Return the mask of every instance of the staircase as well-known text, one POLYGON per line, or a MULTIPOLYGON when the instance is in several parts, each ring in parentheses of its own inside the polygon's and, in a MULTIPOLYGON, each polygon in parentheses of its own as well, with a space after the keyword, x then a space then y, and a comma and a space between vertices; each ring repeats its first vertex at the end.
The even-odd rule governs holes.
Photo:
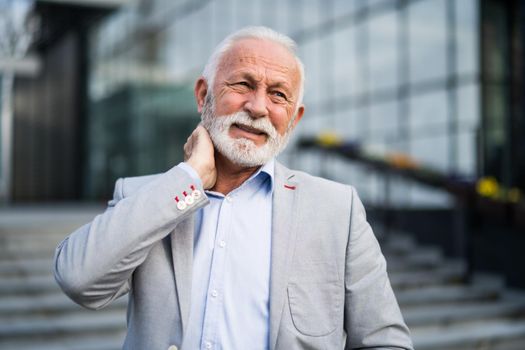
MULTIPOLYGON (((62 294, 52 275, 52 258, 55 247, 67 234, 84 223, 89 222, 104 207, 86 207, 76 206, 72 208, 61 207, 5 208, 0 210, 0 350, 62 350, 108 350, 121 348, 125 332, 125 318, 126 298, 118 299, 102 311, 90 311, 79 307, 62 294)), ((419 350, 454 350, 458 349, 497 350, 525 350, 525 295, 505 289, 503 283, 495 278, 479 277, 469 284, 464 282, 465 267, 462 262, 444 258, 436 248, 419 246, 406 235, 395 233, 382 240, 382 248, 387 259, 390 278, 407 323, 411 329, 415 347, 419 350)))
POLYGON ((463 262, 444 258, 438 248, 418 246, 409 236, 393 232, 387 239, 382 239, 382 249, 386 258, 390 279, 405 319, 411 331, 415 348, 419 350, 465 350, 469 349, 484 350, 525 350, 525 293, 506 289, 502 280, 492 276, 475 276, 469 284, 464 281, 466 267, 463 262))
POLYGON ((0 350, 7 350, 100 350, 121 349, 125 332, 125 316, 126 302, 125 298, 119 299, 106 309, 99 311, 86 310, 69 300, 60 290, 53 277, 53 255, 55 247, 65 236, 76 228, 89 221, 98 213, 104 211, 103 207, 77 207, 71 208, 60 207, 44 208, 3 209, 0 213, 0 350))

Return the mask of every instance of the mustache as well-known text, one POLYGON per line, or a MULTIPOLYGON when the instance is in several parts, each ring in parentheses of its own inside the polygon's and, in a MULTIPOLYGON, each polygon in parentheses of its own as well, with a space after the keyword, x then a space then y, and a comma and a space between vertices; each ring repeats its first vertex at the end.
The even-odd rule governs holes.
POLYGON ((249 127, 250 128, 256 129, 267 134, 271 138, 277 137, 277 132, 271 123, 267 118, 253 119, 247 112, 243 111, 238 112, 228 116, 218 117, 221 118, 225 118, 225 124, 227 124, 228 128, 234 124, 237 124, 249 127))
MULTIPOLYGON (((232 125, 237 124, 249 127, 250 128, 256 129, 268 135, 269 139, 273 139, 278 137, 278 132, 268 119, 269 118, 263 118, 255 119, 250 116, 246 111, 240 111, 229 115, 221 116, 213 116, 214 122, 219 124, 222 131, 228 130, 232 125)), ((204 120, 203 124, 208 131, 210 125, 204 120)))

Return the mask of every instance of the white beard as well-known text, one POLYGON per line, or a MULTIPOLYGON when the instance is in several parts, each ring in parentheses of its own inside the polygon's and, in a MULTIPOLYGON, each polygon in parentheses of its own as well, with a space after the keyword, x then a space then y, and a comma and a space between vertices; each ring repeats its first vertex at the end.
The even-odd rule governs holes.
POLYGON ((214 109, 214 99, 207 96, 204 104, 201 118, 202 124, 208 131, 212 141, 217 150, 234 164, 245 167, 253 167, 263 165, 276 156, 287 146, 290 136, 294 117, 288 127, 284 135, 280 135, 267 118, 253 119, 248 113, 241 111, 225 116, 215 116, 214 109), (257 146, 252 140, 245 138, 234 138, 229 135, 230 126, 235 123, 245 125, 265 132, 267 136, 266 142, 262 146, 257 146))

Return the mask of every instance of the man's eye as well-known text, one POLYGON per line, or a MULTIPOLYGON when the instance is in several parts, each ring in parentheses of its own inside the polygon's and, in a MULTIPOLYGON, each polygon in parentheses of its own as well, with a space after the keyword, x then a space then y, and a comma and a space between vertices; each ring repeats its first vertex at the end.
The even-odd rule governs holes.
POLYGON ((279 91, 275 91, 272 93, 276 96, 285 100, 287 100, 287 96, 283 93, 279 91))
POLYGON ((246 86, 246 87, 250 87, 249 83, 245 81, 240 81, 242 82, 238 82, 237 85, 246 86))

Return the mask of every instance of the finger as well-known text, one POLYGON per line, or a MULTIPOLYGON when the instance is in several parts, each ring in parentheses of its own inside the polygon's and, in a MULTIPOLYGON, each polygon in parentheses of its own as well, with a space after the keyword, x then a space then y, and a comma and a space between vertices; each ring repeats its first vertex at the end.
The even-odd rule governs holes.
POLYGON ((199 124, 195 130, 196 132, 200 134, 200 133, 207 132, 207 131, 202 124, 199 124))

